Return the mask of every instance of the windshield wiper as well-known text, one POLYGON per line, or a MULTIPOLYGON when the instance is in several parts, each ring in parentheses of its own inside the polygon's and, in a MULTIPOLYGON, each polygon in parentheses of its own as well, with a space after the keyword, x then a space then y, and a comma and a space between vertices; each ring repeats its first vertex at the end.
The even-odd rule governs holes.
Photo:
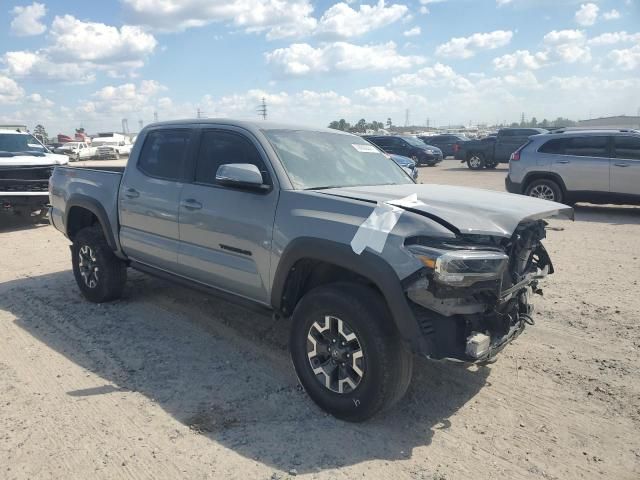
POLYGON ((306 190, 321 190, 337 188, 342 188, 345 186, 343 185, 328 185, 330 186, 311 187, 303 189, 306 190))
POLYGON ((6 151, 0 151, 0 157, 13 157, 15 156, 14 153, 6 151))

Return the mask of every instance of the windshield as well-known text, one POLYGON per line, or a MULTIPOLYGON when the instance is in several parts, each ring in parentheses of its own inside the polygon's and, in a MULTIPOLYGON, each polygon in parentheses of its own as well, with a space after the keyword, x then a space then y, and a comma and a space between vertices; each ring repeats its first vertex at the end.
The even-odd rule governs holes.
POLYGON ((62 145, 62 147, 75 148, 77 148, 79 145, 79 143, 75 142, 67 142, 62 145))
POLYGON ((406 142, 413 146, 421 148, 425 148, 426 146, 425 142, 417 138, 413 137, 402 137, 406 142))
POLYGON ((406 184, 413 183, 404 171, 391 159, 383 154, 374 146, 357 136, 325 132, 289 130, 268 130, 264 133, 277 153, 295 189, 310 189, 375 185, 406 184))
POLYGON ((36 138, 29 134, 25 133, 0 133, 0 151, 3 152, 15 153, 28 152, 37 152, 44 153, 48 151, 36 138))

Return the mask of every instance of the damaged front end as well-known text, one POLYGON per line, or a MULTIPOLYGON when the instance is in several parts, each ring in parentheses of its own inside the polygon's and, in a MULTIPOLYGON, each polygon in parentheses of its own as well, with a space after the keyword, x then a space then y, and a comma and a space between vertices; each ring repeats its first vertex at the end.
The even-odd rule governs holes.
POLYGON ((537 282, 553 271, 552 263, 541 242, 545 237, 546 221, 538 220, 520 224, 510 238, 460 234, 454 239, 439 239, 427 237, 406 238, 405 247, 425 266, 403 282, 411 307, 429 347, 427 354, 430 358, 480 363, 491 361, 499 351, 522 332, 527 324, 533 324, 531 294, 542 294, 537 282))

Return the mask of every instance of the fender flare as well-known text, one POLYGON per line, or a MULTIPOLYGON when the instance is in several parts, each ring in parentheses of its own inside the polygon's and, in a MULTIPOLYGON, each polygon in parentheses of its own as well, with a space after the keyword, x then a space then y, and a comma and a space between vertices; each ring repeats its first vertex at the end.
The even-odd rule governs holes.
POLYGON ((280 311, 283 304, 283 296, 289 274, 293 266, 300 260, 307 259, 320 261, 352 271, 371 281, 381 292, 385 300, 395 324, 401 337, 415 349, 423 351, 428 347, 404 293, 402 281, 389 264, 380 257, 365 250, 361 255, 357 255, 350 246, 329 240, 307 237, 300 237, 290 242, 282 254, 274 277, 271 295, 271 303, 276 311, 280 311))
POLYGON ((88 196, 81 194, 72 194, 67 202, 64 216, 65 232, 66 236, 70 238, 68 230, 68 220, 70 210, 74 207, 79 207, 89 211, 96 216, 105 236, 107 243, 115 252, 119 249, 105 209, 97 200, 88 196))
POLYGON ((551 180, 557 183, 561 189, 564 195, 568 195, 569 193, 563 180, 561 176, 555 172, 545 171, 532 171, 527 173, 521 183, 523 194, 527 187, 528 184, 537 179, 546 179, 551 180))

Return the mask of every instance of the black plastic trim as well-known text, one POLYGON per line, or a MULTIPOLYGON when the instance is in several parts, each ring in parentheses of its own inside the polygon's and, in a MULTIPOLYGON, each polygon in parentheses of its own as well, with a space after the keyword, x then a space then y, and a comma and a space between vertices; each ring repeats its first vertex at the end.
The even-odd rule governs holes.
POLYGON ((114 251, 118 249, 117 243, 105 209, 96 199, 80 194, 73 194, 69 199, 66 205, 66 209, 64 217, 64 222, 65 234, 69 239, 68 224, 69 213, 72 207, 84 208, 94 214, 98 220, 100 224, 108 244, 114 251))
POLYGON ((402 338, 411 345, 415 351, 422 353, 427 352, 427 345, 422 335, 415 318, 408 304, 401 282, 396 273, 381 257, 366 251, 359 255, 355 254, 349 245, 342 244, 328 240, 306 237, 300 237, 289 243, 282 255, 274 278, 271 299, 272 305, 279 312, 283 305, 283 296, 291 269, 300 260, 307 259, 325 262, 351 271, 371 281, 381 292, 386 302, 396 326, 402 338))

